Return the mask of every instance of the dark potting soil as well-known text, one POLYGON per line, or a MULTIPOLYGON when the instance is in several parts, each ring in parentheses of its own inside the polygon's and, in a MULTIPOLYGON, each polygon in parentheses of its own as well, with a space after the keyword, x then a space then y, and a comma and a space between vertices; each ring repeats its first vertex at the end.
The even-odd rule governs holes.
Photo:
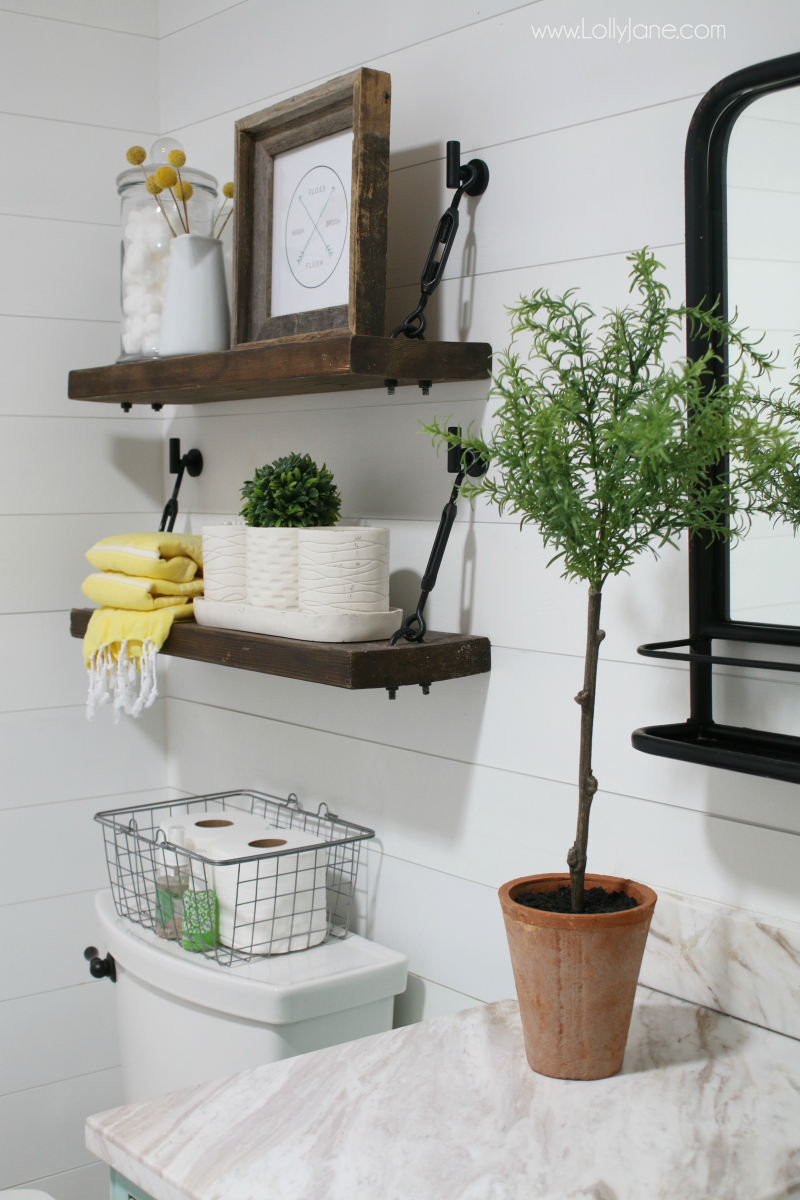
MULTIPOLYGON (((627 910, 638 906, 635 898, 621 891, 608 892, 600 887, 593 887, 584 890, 584 912, 588 914, 613 913, 627 910)), ((519 892, 514 898, 517 903, 533 909, 565 914, 572 912, 571 891, 569 885, 560 885, 556 890, 545 892, 519 892)))

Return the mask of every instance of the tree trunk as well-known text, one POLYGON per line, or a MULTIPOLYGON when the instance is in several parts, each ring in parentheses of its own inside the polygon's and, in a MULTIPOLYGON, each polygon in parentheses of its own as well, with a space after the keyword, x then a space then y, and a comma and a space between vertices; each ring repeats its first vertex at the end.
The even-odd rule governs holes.
POLYGON ((606 634, 599 628, 602 592, 589 590, 584 683, 583 688, 574 698, 581 707, 581 724, 579 770, 579 806, 576 839, 567 857, 571 880, 571 904, 573 912, 579 913, 584 911, 584 880, 586 868, 590 809, 598 785, 591 768, 592 741, 599 646, 606 634))

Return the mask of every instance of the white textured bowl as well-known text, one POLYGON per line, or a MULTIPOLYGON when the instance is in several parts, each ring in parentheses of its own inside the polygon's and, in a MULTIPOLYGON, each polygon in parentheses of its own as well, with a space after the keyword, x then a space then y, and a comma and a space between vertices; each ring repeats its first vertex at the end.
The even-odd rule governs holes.
POLYGON ((301 610, 326 615, 341 613, 386 613, 389 609, 389 529, 383 528, 350 526, 329 528, 309 528, 299 530, 299 603, 301 610))
POLYGON ((194 616, 199 625, 289 638, 297 640, 338 643, 380 641, 388 639, 402 624, 403 613, 402 609, 391 609, 383 613, 346 613, 320 614, 295 610, 285 611, 270 608, 215 602, 199 597, 194 600, 194 616))
POLYGON ((291 528, 268 528, 246 527, 246 601, 248 605, 289 611, 298 609, 298 530, 291 528))
POLYGON ((232 603, 244 603, 246 599, 246 527, 242 525, 227 524, 214 526, 204 526, 202 530, 204 595, 208 600, 232 603))

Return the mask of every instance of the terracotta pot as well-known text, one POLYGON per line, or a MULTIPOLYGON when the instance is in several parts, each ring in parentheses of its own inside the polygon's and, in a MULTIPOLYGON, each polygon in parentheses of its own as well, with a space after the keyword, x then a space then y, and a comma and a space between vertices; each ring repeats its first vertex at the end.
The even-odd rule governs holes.
POLYGON ((568 873, 523 877, 502 885, 499 891, 519 1002, 527 1060, 535 1072, 552 1077, 581 1080, 599 1079, 614 1075, 621 1069, 638 977, 650 923, 657 898, 652 889, 627 879, 586 874, 586 888, 600 886, 609 891, 623 891, 637 899, 638 907, 617 913, 595 914, 562 914, 535 910, 516 903, 514 897, 523 891, 551 891, 570 881, 568 873))

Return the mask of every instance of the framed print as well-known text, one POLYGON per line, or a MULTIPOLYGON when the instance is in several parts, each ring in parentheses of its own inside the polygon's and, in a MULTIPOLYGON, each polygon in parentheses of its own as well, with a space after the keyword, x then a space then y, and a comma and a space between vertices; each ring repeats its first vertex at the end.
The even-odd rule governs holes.
POLYGON ((382 336, 384 328, 388 211, 390 76, 383 72, 363 68, 236 122, 234 265, 234 346, 299 335, 344 331, 382 336))

